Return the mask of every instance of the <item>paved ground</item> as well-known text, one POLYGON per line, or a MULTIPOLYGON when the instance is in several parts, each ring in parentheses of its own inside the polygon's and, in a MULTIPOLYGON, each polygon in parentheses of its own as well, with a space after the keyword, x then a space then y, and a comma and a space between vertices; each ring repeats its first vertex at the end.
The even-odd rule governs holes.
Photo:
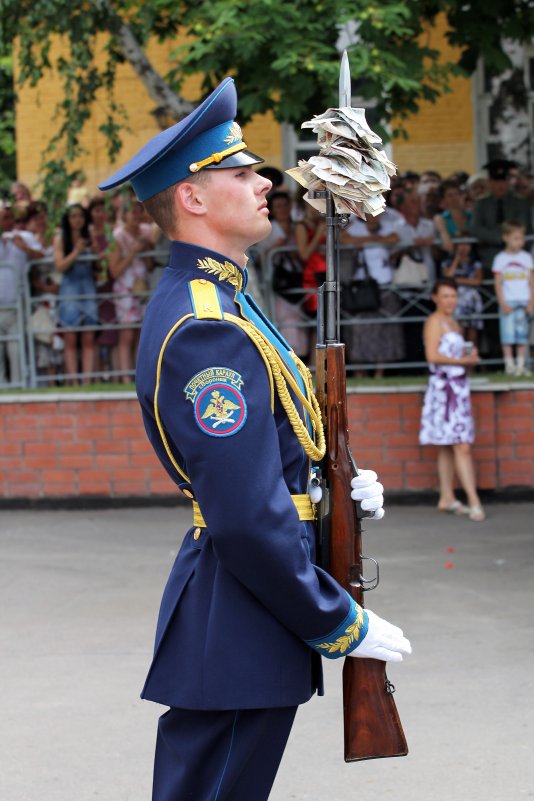
MULTIPOLYGON (((381 561, 382 583, 367 605, 403 626, 414 646, 413 657, 388 672, 397 686, 396 698, 412 753, 406 758, 345 765, 341 757, 339 663, 327 662, 327 696, 302 706, 271 801, 352 801, 372 798, 399 801, 520 801, 534 797, 534 580, 534 504, 489 506, 490 518, 484 526, 440 515, 429 508, 391 508, 384 522, 369 525, 366 550, 381 561)), ((0 634, 2 703, 0 721, 0 801, 148 801, 155 723, 160 709, 137 698, 148 665, 160 592, 190 514, 185 509, 149 509, 84 512, 1 512, 0 582, 2 607, 0 634)))

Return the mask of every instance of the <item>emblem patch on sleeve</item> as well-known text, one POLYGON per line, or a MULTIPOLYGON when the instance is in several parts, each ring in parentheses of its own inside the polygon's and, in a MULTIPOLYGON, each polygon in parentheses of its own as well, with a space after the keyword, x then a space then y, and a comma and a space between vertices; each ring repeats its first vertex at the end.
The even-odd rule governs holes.
POLYGON ((228 368, 220 367, 211 367, 196 374, 184 388, 186 399, 193 403, 195 420, 200 429, 206 434, 217 437, 227 437, 236 433, 244 426, 247 416, 247 404, 241 389, 244 382, 238 373, 228 368))

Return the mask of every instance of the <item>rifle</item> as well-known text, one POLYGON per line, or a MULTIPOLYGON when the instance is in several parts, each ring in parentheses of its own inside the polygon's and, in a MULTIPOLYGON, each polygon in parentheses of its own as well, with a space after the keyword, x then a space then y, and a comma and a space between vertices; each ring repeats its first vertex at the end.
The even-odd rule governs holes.
MULTIPOLYGON (((351 595, 363 607, 364 591, 376 588, 379 580, 378 562, 370 559, 376 566, 376 573, 372 579, 364 578, 362 563, 370 558, 362 556, 361 527, 359 517, 365 515, 347 495, 351 479, 356 475, 356 465, 349 446, 346 395, 345 364, 345 346, 340 342, 339 323, 339 262, 338 233, 340 226, 346 223, 344 216, 336 214, 334 201, 329 191, 309 193, 326 200, 326 281, 319 290, 316 375, 317 397, 321 408, 328 447, 321 467, 323 496, 319 527, 319 546, 325 568, 351 595)), ((406 755, 408 750, 402 727, 393 697, 394 687, 387 678, 385 662, 373 659, 346 657, 343 669, 344 746, 346 761, 406 755)), ((340 77, 340 107, 351 106, 350 75, 346 51, 343 56, 340 77)))

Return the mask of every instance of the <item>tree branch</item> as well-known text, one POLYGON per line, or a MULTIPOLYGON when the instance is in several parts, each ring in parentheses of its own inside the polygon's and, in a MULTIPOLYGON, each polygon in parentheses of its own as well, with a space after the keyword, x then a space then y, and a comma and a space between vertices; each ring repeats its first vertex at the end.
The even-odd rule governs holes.
POLYGON ((151 64, 128 25, 121 21, 116 34, 118 44, 122 54, 142 81, 150 96, 157 103, 158 111, 177 120, 181 119, 193 110, 194 105, 180 97, 175 93, 151 64))

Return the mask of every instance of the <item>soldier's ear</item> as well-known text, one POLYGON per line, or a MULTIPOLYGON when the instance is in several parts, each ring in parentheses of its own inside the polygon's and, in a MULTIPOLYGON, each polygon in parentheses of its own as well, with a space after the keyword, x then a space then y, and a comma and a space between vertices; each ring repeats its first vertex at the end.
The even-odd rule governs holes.
POLYGON ((207 207, 205 203, 201 184, 192 182, 182 181, 176 186, 175 199, 179 212, 183 211, 196 216, 203 215, 207 212, 207 207))

